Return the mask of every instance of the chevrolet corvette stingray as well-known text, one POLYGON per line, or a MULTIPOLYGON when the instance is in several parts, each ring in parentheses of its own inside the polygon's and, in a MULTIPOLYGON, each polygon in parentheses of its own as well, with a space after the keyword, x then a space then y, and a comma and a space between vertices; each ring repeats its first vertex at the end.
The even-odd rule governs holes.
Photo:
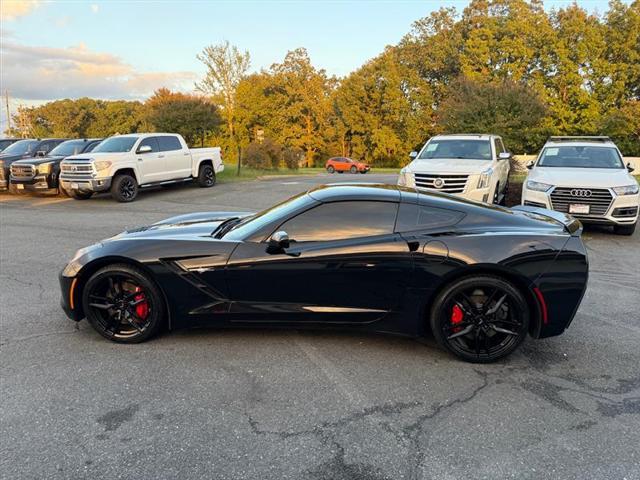
POLYGON ((528 335, 537 339, 561 334, 573 320, 586 288, 589 267, 580 222, 563 213, 527 206, 508 208, 478 203, 445 194, 420 192, 399 186, 364 184, 338 184, 318 187, 261 212, 207 212, 182 215, 125 232, 78 251, 61 273, 62 308, 73 321, 87 320, 104 337, 123 344, 141 342, 167 329, 195 326, 230 327, 268 327, 363 330, 417 337, 431 334, 444 349, 470 362, 492 362, 513 352, 528 335))

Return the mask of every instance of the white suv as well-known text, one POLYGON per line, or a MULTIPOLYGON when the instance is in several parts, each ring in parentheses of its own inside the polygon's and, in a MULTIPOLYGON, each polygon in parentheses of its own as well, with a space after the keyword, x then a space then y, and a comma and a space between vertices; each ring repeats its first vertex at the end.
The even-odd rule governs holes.
POLYGON ((522 204, 556 210, 570 214, 585 223, 596 223, 612 225, 617 234, 632 235, 637 224, 640 199, 638 183, 630 173, 633 169, 629 165, 625 166, 622 155, 614 143, 607 137, 551 137, 544 146, 536 160, 527 165, 530 171, 523 185, 522 204))
POLYGON ((503 203, 507 193, 511 154, 505 148, 501 138, 495 135, 477 134, 466 134, 464 135, 440 135, 431 138, 419 152, 411 152, 412 162, 401 170, 398 180, 398 185, 453 194, 473 200, 495 203, 503 203))

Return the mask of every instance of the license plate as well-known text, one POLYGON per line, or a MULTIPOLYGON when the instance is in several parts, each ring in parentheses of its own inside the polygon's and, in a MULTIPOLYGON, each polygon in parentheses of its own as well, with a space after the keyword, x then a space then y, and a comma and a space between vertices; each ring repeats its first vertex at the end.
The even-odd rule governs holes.
POLYGON ((19 190, 23 190, 24 189, 24 185, 22 184, 16 184, 16 188, 19 190))
POLYGON ((580 204, 570 204, 569 207, 569 213, 574 214, 589 214, 590 212, 590 205, 580 204))
POLYGON ((78 183, 71 183, 71 189, 78 189, 79 187, 78 188, 78 183))

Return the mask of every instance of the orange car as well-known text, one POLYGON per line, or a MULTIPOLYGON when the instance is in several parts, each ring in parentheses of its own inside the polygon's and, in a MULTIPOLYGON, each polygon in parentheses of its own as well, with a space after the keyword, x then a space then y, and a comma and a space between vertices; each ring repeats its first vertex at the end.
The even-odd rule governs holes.
POLYGON ((354 174, 359 172, 363 174, 367 173, 370 169, 369 165, 346 157, 334 157, 327 160, 325 167, 328 173, 339 172, 337 173, 349 172, 354 174))

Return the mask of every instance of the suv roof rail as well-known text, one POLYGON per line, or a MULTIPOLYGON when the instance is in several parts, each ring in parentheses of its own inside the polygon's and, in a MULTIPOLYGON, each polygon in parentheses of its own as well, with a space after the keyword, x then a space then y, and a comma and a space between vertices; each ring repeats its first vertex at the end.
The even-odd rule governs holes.
POLYGON ((459 136, 479 136, 477 137, 484 136, 493 136, 497 137, 500 135, 488 133, 459 133, 453 134, 441 133, 433 136, 450 136, 454 137, 459 136))
POLYGON ((610 137, 606 136, 550 136, 546 142, 563 141, 571 141, 580 142, 589 141, 606 143, 611 141, 610 137))

